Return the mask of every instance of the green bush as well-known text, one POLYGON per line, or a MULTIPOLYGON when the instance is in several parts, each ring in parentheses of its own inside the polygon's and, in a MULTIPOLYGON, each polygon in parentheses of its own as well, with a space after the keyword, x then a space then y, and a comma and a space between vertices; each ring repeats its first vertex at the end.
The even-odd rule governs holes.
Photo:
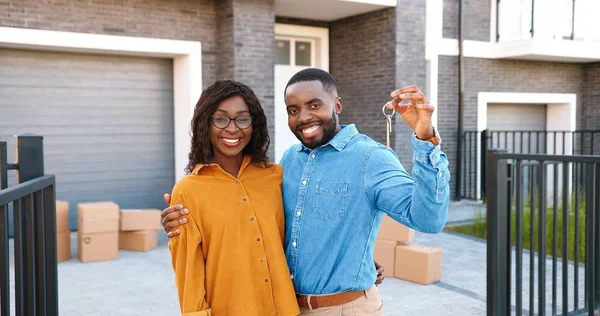
MULTIPOLYGON (((539 208, 535 207, 533 226, 531 216, 532 212, 529 205, 525 205, 523 208, 522 227, 522 243, 523 249, 531 250, 533 244, 533 249, 537 252, 539 248, 539 208), (531 237, 531 231, 533 227, 534 237, 532 241, 531 237)), ((447 230, 480 238, 487 239, 487 219, 481 215, 474 223, 465 225, 447 227, 447 230)), ((585 259, 585 204, 579 205, 578 242, 578 260, 583 263, 585 259)), ((575 219, 576 215, 573 202, 568 213, 568 256, 569 260, 574 260, 575 256, 575 219)), ((554 208, 548 208, 546 214, 546 232, 544 240, 546 247, 546 254, 553 255, 554 213, 554 208)), ((563 240, 563 215, 562 206, 557 208, 556 229, 556 247, 557 257, 562 258, 563 240)), ((516 210, 513 209, 511 217, 511 244, 516 247, 516 210)))

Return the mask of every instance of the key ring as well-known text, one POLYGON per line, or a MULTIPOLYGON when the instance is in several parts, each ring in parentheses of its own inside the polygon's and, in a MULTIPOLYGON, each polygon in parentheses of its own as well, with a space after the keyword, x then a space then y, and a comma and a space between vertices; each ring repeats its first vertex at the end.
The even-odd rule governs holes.
POLYGON ((382 109, 383 114, 387 117, 391 117, 390 118, 396 113, 395 109, 396 108, 392 109, 392 113, 390 114, 388 114, 385 112, 387 104, 385 104, 382 109))

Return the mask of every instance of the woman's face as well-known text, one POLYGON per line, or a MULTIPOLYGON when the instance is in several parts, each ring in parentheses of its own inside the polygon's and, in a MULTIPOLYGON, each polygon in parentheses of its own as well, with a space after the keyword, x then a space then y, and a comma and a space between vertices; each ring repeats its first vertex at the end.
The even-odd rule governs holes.
POLYGON ((248 106, 241 96, 236 96, 222 101, 210 119, 210 138, 213 149, 213 154, 216 161, 221 157, 234 157, 242 154, 243 149, 247 146, 251 139, 252 133, 252 118, 248 106))

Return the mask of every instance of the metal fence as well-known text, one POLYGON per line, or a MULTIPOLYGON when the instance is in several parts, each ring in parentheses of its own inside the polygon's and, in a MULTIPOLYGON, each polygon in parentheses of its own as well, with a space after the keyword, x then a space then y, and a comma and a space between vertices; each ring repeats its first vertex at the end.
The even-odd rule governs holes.
POLYGON ((490 148, 504 148, 510 153, 537 154, 583 155, 600 155, 600 130, 560 131, 539 131, 535 130, 527 131, 522 130, 500 131, 485 130, 483 131, 464 131, 463 136, 461 154, 463 158, 458 181, 459 185, 458 189, 460 198, 477 200, 485 198, 486 186, 486 151, 490 148))
POLYGON ((9 226, 9 212, 13 212, 14 239, 15 315, 58 315, 58 297, 55 206, 55 178, 51 175, 44 175, 43 162, 43 148, 42 137, 31 135, 16 136, 17 162, 9 164, 6 160, 7 154, 6 142, 0 142, 0 315, 11 315, 10 275, 9 226), (7 176, 9 168, 17 171, 17 184, 7 189, 7 176))
POLYGON ((487 219, 487 315, 598 315, 600 300, 600 156, 521 154, 510 153, 506 150, 490 149, 487 153, 487 186, 488 190, 487 219), (529 181, 529 188, 524 188, 525 181, 529 181))

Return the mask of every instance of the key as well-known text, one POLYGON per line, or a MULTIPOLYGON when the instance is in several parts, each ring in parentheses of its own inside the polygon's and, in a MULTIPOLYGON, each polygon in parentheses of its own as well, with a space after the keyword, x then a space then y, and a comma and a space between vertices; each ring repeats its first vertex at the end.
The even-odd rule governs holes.
POLYGON ((390 142, 390 134, 392 131, 392 118, 396 111, 393 109, 391 114, 387 114, 385 111, 386 109, 386 105, 384 105, 382 109, 382 111, 384 115, 386 118, 386 142, 388 150, 390 147, 391 149, 390 142))

